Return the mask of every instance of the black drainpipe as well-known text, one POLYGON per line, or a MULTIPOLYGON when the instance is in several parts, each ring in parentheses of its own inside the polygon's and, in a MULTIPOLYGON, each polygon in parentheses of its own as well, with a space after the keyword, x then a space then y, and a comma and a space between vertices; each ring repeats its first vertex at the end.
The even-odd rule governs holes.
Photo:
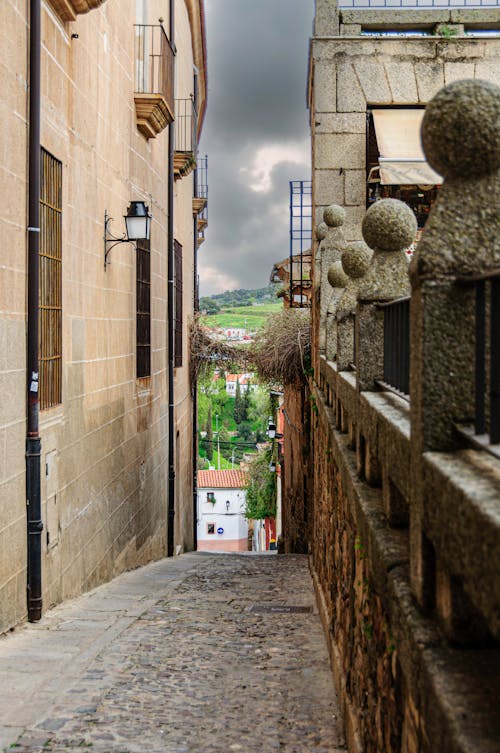
MULTIPOLYGON (((168 133, 169 141, 168 164, 168 266, 167 270, 168 282, 167 337, 168 363, 168 503, 167 534, 167 556, 171 557, 174 553, 175 486, 175 464, 174 395, 174 296, 175 292, 174 283, 174 190, 174 144, 175 122, 170 123, 168 133)), ((169 9, 169 34, 170 42, 175 54, 174 0, 170 0, 169 9)), ((174 98, 175 96, 175 56, 174 58, 174 98)))
MULTIPOLYGON (((197 391, 197 380, 196 375, 193 376, 192 393, 193 414, 192 425, 192 451, 193 473, 193 549, 197 551, 197 514, 198 510, 197 501, 197 460, 198 454, 197 431, 198 427, 197 422, 197 412, 198 408, 197 391)), ((199 309, 198 286, 198 267, 197 263, 198 243, 198 215, 196 212, 193 219, 193 307, 195 317, 199 309)), ((198 77, 196 73, 193 78, 194 90, 194 100, 196 119, 198 115, 199 100, 198 93, 198 77)), ((193 191, 193 197, 198 197, 198 171, 195 166, 194 176, 193 191)), ((195 124, 194 131, 196 139, 196 158, 198 150, 198 120, 195 124)))
MULTIPOLYGON (((193 375, 192 392, 193 415, 192 424, 192 451, 193 473, 193 549, 197 551, 197 456, 198 452, 197 435, 197 412, 198 408, 197 391, 197 380, 196 375, 193 375)), ((195 317, 199 308, 198 303, 197 278, 197 258, 198 236, 198 215, 195 213, 193 222, 194 240, 194 254, 193 265, 194 269, 193 284, 193 305, 195 317)), ((194 187, 194 195, 196 195, 197 176, 195 172, 194 187)))
POLYGON ((29 622, 41 620, 42 608, 42 575, 41 570, 42 548, 42 535, 40 473, 41 440, 39 434, 39 408, 38 375, 39 345, 38 338, 39 316, 39 248, 40 228, 39 224, 40 178, 40 57, 41 35, 41 0, 30 0, 30 45, 29 68, 29 176, 28 199, 28 292, 27 315, 27 423, 26 456, 27 544, 27 605, 29 622))

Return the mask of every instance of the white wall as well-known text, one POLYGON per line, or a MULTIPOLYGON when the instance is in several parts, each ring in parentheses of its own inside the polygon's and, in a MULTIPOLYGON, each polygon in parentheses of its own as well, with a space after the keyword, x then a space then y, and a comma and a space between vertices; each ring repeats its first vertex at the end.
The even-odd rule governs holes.
POLYGON ((244 515, 246 494, 244 490, 232 489, 198 488, 198 506, 197 527, 199 548, 205 541, 213 547, 220 546, 223 550, 225 542, 246 541, 248 533, 248 524, 244 515), (214 494, 216 501, 214 505, 207 501, 207 495, 210 491, 214 494), (215 534, 208 534, 208 524, 214 524, 215 534), (223 529, 223 533, 217 533, 217 529, 223 529), (225 504, 229 500, 229 507, 225 504))

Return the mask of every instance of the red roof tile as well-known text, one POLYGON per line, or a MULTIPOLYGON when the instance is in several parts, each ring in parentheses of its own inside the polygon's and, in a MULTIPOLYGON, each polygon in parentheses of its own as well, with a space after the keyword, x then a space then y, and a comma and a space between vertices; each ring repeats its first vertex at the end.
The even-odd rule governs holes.
POLYGON ((202 470, 198 471, 198 488, 220 488, 241 489, 246 487, 246 473, 240 469, 228 469, 224 470, 202 470))

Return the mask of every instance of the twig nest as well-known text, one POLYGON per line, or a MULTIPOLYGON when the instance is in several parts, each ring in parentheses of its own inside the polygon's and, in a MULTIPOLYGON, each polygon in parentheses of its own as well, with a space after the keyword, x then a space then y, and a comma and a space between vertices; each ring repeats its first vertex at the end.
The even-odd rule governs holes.
POLYGON ((349 279, 343 269, 341 262, 336 262, 328 269, 328 273, 327 275, 329 284, 333 288, 344 288, 347 286, 349 279))
POLYGON ((344 208, 336 204, 332 204, 325 208, 323 213, 323 217, 324 221, 328 227, 339 227, 343 225, 346 217, 346 213, 344 208))
POLYGON ((497 85, 481 80, 462 80, 453 82, 441 89, 427 105, 422 124, 422 142, 427 159, 433 168, 446 178, 473 177, 494 173, 500 166, 500 89, 497 85))
POLYGON ((414 214, 408 205, 397 199, 383 199, 373 204, 367 211, 362 223, 362 236, 370 248, 392 252, 396 252, 408 248, 413 241, 417 231, 417 222, 414 214))
POLYGON ((319 241, 323 240, 326 236, 328 231, 328 225, 324 222, 322 222, 317 225, 316 230, 316 237, 318 241, 319 241))
POLYGON ((369 269, 372 254, 370 248, 362 241, 357 241, 348 245, 346 249, 342 254, 341 263, 343 270, 348 277, 352 279, 358 279, 364 276, 369 269))

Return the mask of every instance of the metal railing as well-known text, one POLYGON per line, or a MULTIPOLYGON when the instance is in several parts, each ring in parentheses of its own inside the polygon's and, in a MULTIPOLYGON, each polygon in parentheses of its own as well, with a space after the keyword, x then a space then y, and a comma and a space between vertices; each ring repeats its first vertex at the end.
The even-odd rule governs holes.
POLYGON ((208 199, 208 156, 206 155, 202 157, 198 157, 197 162, 196 172, 195 193, 196 197, 208 199))
POLYGON ((154 25, 135 24, 135 94, 159 94, 163 96, 172 112, 174 112, 174 51, 162 24, 154 25))
MULTIPOLYGON (((464 431, 470 439, 475 439, 483 446, 499 445, 500 441, 500 269, 468 280, 461 279, 460 283, 475 286, 475 407, 474 434, 464 431)), ((494 454, 499 455, 498 449, 494 454)))
POLYGON ((500 0, 339 0, 339 7, 345 9, 368 9, 366 8, 383 9, 428 9, 467 8, 488 8, 500 6, 500 0))
POLYGON ((175 99, 175 151, 179 152, 195 154, 197 149, 197 113, 193 97, 188 98, 175 99))
POLYGON ((198 239, 201 244, 205 238, 205 229, 208 224, 208 156, 204 155, 203 157, 198 157, 195 172, 195 197, 205 199, 205 205, 198 215, 198 239))
POLYGON ((402 396, 409 397, 410 345, 409 341, 410 337, 410 297, 379 305, 383 312, 384 320, 384 370, 383 385, 387 386, 402 396))
POLYGON ((310 252, 312 240, 312 181, 293 180, 289 182, 290 210, 290 237, 289 260, 289 289, 288 294, 290 307, 302 308, 310 306, 310 300, 302 291, 303 286, 310 286, 310 275, 311 265, 310 252), (308 259, 304 258, 309 254, 308 259))

